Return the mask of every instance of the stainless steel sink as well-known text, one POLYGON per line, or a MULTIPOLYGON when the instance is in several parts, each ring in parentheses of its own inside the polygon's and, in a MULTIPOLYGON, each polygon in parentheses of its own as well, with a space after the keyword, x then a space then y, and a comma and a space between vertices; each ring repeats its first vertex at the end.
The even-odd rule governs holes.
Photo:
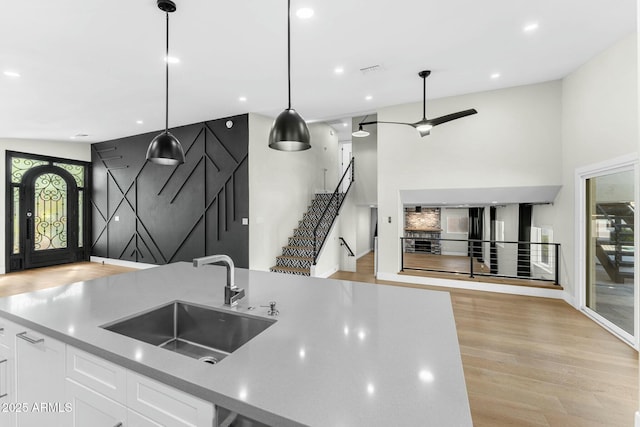
POLYGON ((102 328, 209 363, 215 364, 259 334, 273 324, 275 320, 263 318, 191 304, 185 302, 175 301, 164 306, 140 313, 102 326, 102 328))

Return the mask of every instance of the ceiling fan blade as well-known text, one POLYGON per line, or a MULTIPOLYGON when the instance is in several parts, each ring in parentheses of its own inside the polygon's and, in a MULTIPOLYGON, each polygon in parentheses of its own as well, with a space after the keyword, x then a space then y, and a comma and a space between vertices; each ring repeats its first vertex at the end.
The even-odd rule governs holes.
POLYGON ((475 114, 477 114, 477 110, 473 109, 470 109, 450 114, 432 119, 427 120, 432 126, 436 126, 447 122, 468 116, 475 114))
POLYGON ((414 124, 401 122, 397 122, 381 121, 377 121, 377 123, 394 124, 405 125, 414 127, 414 124))

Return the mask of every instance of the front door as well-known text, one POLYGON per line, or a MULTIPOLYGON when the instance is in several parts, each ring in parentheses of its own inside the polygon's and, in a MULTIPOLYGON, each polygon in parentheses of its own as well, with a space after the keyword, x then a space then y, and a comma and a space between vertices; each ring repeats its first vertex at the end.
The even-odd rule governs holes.
POLYGON ((52 165, 43 165, 31 169, 23 175, 24 200, 20 204, 21 238, 24 249, 24 268, 32 268, 78 261, 78 233, 79 229, 78 196, 78 188, 75 180, 71 174, 60 167, 52 165))

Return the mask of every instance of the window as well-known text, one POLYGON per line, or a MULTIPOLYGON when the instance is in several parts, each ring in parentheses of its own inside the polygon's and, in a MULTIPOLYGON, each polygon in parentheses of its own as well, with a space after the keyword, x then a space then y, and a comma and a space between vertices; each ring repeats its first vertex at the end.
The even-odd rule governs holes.
POLYGON ((552 257, 553 259, 552 251, 554 247, 551 243, 553 243, 553 231, 551 227, 545 226, 540 227, 531 227, 531 240, 532 244, 530 249, 532 262, 538 267, 542 268, 551 273, 552 265, 552 257))

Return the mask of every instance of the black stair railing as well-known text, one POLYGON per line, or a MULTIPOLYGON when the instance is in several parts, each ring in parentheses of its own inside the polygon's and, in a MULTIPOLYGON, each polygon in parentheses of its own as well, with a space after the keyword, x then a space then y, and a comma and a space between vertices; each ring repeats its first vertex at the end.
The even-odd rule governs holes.
POLYGON ((348 256, 352 257, 356 255, 354 253, 352 250, 349 246, 348 244, 343 237, 339 237, 340 243, 341 246, 345 247, 345 249, 347 252, 348 256))
POLYGON ((354 158, 352 157, 348 166, 342 176, 335 190, 331 196, 318 221, 313 231, 313 246, 314 252, 313 265, 316 265, 317 259, 326 239, 333 222, 337 216, 346 196, 354 181, 354 158), (350 180, 347 188, 343 193, 341 190, 346 182, 345 179, 350 180), (325 233, 321 226, 324 222, 329 224, 325 233))

